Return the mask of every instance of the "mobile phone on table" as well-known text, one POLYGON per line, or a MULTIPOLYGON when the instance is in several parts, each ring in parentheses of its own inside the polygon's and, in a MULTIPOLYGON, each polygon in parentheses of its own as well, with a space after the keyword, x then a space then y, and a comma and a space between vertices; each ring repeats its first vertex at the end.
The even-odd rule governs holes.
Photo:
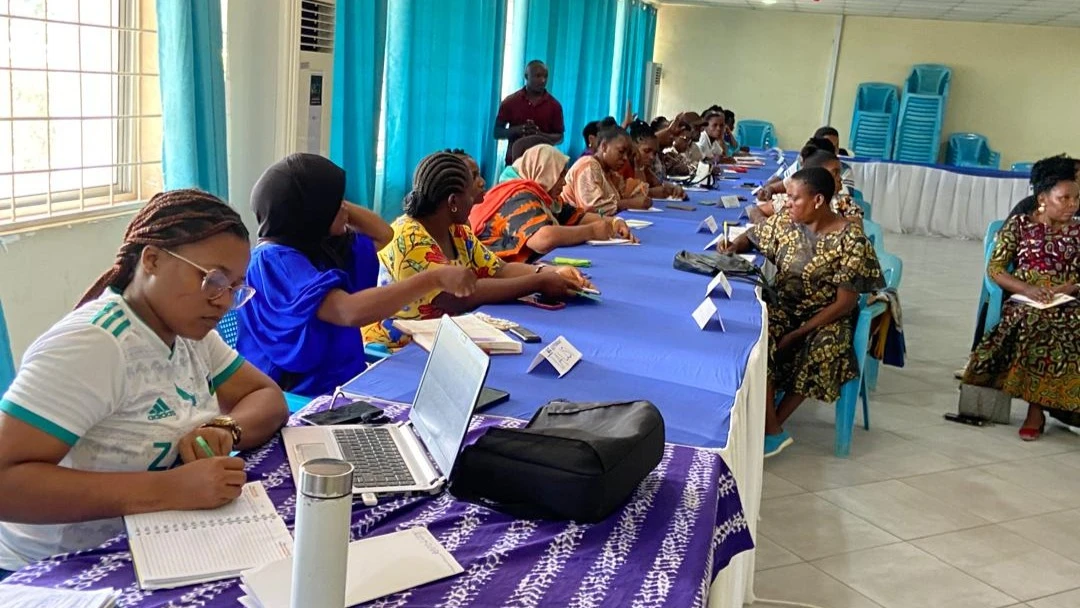
POLYGON ((519 301, 546 310, 559 310, 566 307, 566 303, 562 301, 548 299, 538 294, 530 294, 530 295, 519 298, 519 301))
POLYGON ((521 340, 526 343, 538 343, 542 341, 541 337, 534 332, 520 325, 516 325, 506 330, 510 333, 521 340))
POLYGON ((484 387, 481 392, 474 411, 479 412, 507 401, 511 397, 508 392, 492 388, 484 387))
POLYGON ((669 209, 674 209, 686 211, 693 211, 697 208, 694 205, 682 203, 669 203, 665 206, 669 209))
MULTIPOLYGON (((315 413, 299 416, 300 420, 308 424, 318 426, 352 424, 379 423, 388 421, 383 410, 365 401, 357 400, 346 400, 342 405, 333 405, 330 409, 315 413)), ((335 398, 335 403, 339 400, 335 398)))

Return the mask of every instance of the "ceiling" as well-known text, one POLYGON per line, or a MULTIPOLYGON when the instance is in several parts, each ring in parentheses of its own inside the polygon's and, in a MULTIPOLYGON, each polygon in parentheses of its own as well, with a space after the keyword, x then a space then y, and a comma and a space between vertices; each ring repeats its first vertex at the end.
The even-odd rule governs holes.
POLYGON ((662 4, 748 8, 759 10, 783 10, 809 13, 947 20, 1055 26, 1080 27, 1080 0, 655 0, 662 4))

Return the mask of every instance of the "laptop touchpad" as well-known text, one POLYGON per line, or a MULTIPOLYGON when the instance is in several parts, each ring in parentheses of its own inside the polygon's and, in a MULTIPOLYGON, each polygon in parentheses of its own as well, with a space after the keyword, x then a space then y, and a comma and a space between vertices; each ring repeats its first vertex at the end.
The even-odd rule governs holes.
POLYGON ((314 459, 331 457, 328 446, 322 443, 307 443, 303 444, 299 444, 295 447, 300 458, 301 463, 309 461, 314 459))

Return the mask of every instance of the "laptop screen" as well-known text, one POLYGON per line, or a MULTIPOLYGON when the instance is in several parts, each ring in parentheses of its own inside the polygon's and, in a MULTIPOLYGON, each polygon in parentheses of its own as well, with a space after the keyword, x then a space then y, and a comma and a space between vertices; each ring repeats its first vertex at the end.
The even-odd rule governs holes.
POLYGON ((443 317, 417 391, 410 417, 417 433, 430 453, 444 476, 449 476, 466 434, 473 410, 483 387, 489 365, 488 356, 447 315, 443 317))

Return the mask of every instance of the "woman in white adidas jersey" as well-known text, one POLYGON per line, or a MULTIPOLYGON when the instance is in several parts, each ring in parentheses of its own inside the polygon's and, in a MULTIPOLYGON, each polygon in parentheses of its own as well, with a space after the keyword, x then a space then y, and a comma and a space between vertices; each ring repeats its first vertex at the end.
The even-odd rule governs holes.
POLYGON ((268 440, 289 416, 282 393, 270 379, 246 362, 213 331, 223 314, 249 300, 253 291, 243 283, 249 257, 248 234, 238 214, 214 196, 197 190, 178 190, 155 195, 130 223, 114 264, 84 296, 79 306, 40 337, 27 351, 15 380, 0 402, 0 567, 8 572, 51 555, 92 548, 120 532, 124 515, 155 511, 216 508, 236 498, 245 482, 244 461, 227 456, 232 450, 253 448, 268 440), (212 459, 196 448, 195 439, 201 435, 216 454, 212 459))

